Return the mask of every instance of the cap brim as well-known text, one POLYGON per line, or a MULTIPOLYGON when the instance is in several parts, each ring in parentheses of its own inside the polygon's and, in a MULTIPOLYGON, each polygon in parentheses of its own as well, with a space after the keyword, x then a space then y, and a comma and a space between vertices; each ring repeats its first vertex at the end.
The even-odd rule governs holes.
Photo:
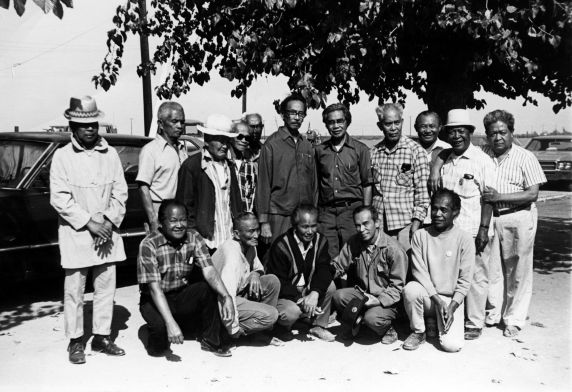
POLYGON ((72 114, 71 114, 66 110, 64 113, 64 117, 68 120, 72 122, 79 123, 89 123, 98 122, 104 118, 105 118, 105 113, 99 110, 97 116, 83 117, 77 117, 72 114))
POLYGON ((197 129, 203 133, 204 134, 206 134, 214 136, 221 136, 231 138, 235 138, 239 135, 236 133, 232 133, 204 127, 200 125, 197 125, 197 129))
POLYGON ((471 124, 461 123, 450 123, 452 124, 448 124, 444 125, 444 128, 458 127, 460 126, 472 128, 473 130, 476 128, 475 126, 471 124))

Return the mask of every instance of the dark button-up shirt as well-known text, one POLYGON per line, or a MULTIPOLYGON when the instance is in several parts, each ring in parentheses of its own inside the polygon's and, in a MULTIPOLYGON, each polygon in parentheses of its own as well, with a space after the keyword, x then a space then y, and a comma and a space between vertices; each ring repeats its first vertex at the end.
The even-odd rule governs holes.
MULTIPOLYGON (((213 265, 211 259, 209 252, 203 239, 195 230, 189 228, 186 238, 180 244, 174 244, 167 239, 161 232, 157 231, 150 234, 144 238, 140 245, 137 263, 137 273, 138 281, 141 285, 153 282, 160 282, 161 289, 166 293, 186 286, 189 282, 189 278, 194 265, 196 264, 202 268, 213 265)), ((142 292, 147 292, 147 286, 141 286, 142 292)))
POLYGON ((317 194, 315 155, 312 144, 299 135, 297 143, 285 127, 280 127, 277 132, 273 133, 262 146, 259 162, 259 172, 256 201, 257 211, 261 222, 268 222, 268 214, 289 216, 298 205, 305 203, 316 204, 317 194))
POLYGON ((358 235, 352 236, 342 249, 340 253, 332 262, 338 276, 344 275, 352 264, 356 266, 356 272, 357 284, 368 293, 375 296, 380 302, 383 307, 395 306, 399 302, 406 278, 408 263, 407 256, 401 245, 397 241, 379 230, 374 245, 369 245, 363 242, 358 235))
POLYGON ((369 150, 367 146, 360 142, 352 138, 348 135, 344 143, 338 152, 330 139, 322 144, 315 146, 319 189, 319 202, 321 206, 339 200, 348 200, 363 199, 363 187, 371 185, 373 181, 371 173, 371 163, 369 150))

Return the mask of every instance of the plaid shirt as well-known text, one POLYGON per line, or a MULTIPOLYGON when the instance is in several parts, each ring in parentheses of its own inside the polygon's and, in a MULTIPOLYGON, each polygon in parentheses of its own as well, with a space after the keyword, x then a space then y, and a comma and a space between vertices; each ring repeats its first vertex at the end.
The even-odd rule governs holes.
MULTIPOLYGON (((145 237, 140 245, 137 263, 137 276, 139 284, 145 284, 153 282, 160 282, 161 289, 166 293, 183 287, 187 285, 189 276, 195 264, 202 268, 213 265, 207 248, 203 239, 195 230, 189 229, 185 240, 181 243, 177 245, 169 241, 160 231, 154 232, 145 237)), ((142 292, 147 289, 142 287, 142 292)))
POLYGON ((406 136, 402 136, 392 150, 387 149, 383 140, 371 149, 372 171, 375 189, 373 200, 373 205, 385 218, 388 231, 400 229, 410 224, 413 218, 423 222, 430 199, 428 194, 427 183, 429 175, 429 169, 427 155, 424 149, 406 136))
POLYGON ((243 210, 249 212, 253 211, 257 180, 258 175, 257 172, 257 163, 250 159, 241 160, 243 161, 235 161, 237 169, 237 177, 239 181, 243 210), (240 162, 240 165, 237 164, 240 162))

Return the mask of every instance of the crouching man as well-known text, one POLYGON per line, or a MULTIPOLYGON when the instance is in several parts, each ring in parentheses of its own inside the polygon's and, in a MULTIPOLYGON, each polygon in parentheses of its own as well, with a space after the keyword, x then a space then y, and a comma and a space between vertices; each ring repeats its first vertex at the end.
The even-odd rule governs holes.
POLYGON ((257 217, 251 212, 245 212, 236 217, 233 224, 233 237, 225 241, 212 256, 213 264, 220 274, 222 280, 232 299, 235 315, 228 328, 233 336, 247 335, 273 328, 278 316, 277 305, 280 288, 280 282, 277 277, 271 274, 264 274, 264 269, 257 255, 256 248, 260 231, 257 217))
POLYGON ((151 356, 161 356, 168 353, 170 344, 183 344, 184 337, 179 324, 200 318, 201 330, 201 349, 225 357, 231 356, 228 346, 228 334, 223 323, 227 323, 235 317, 231 298, 212 263, 206 244, 201 236, 193 229, 187 230, 187 212, 184 204, 172 199, 162 201, 158 211, 159 230, 151 233, 140 244, 137 266, 137 274, 141 292, 140 311, 148 325, 149 337, 147 349, 151 356), (205 281, 191 281, 191 273, 196 265, 201 268, 205 281), (222 322, 217 305, 217 293, 222 303, 222 322))
MULTIPOLYGON (((401 293, 405 282, 408 265, 407 256, 402 246, 394 239, 390 237, 381 230, 381 223, 376 209, 371 206, 360 206, 354 210, 353 217, 357 232, 344 246, 340 254, 333 261, 337 276, 341 276, 348 272, 350 267, 355 268, 356 288, 351 287, 338 289, 333 296, 334 305, 339 315, 343 314, 346 307, 355 298, 361 299, 364 294, 368 298, 364 305, 363 323, 381 337, 381 344, 391 344, 398 340, 397 333, 391 325, 397 314, 397 305, 401 298, 401 293)), ((347 328, 342 333, 344 338, 352 338, 347 328)))
POLYGON ((309 320, 312 325, 310 334, 322 340, 330 342, 334 340, 335 336, 327 330, 330 313, 332 296, 335 291, 335 287, 332 281, 333 276, 330 267, 330 259, 328 251, 328 243, 325 237, 317 232, 318 210, 311 205, 303 204, 295 209, 291 217, 292 228, 276 238, 267 254, 267 271, 276 275, 281 283, 280 293, 277 307, 279 312, 278 324, 289 332, 296 321, 301 318, 309 320))
POLYGON ((464 345, 464 299, 470 287, 475 263, 475 245, 471 235, 452 223, 459 214, 461 207, 461 198, 455 193, 447 189, 440 189, 433 195, 431 203, 431 214, 432 224, 428 228, 419 230, 414 234, 412 242, 412 272, 414 280, 406 285, 403 293, 405 308, 409 319, 412 332, 402 345, 405 350, 415 350, 426 340, 425 316, 430 320, 437 319, 440 348, 448 352, 458 352, 464 345))

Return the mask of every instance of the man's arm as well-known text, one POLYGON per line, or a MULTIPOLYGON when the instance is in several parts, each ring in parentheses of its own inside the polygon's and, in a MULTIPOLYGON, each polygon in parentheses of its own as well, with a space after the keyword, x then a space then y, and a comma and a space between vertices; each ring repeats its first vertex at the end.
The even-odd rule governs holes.
MULTIPOLYGON (((425 154, 421 147, 419 147, 417 157, 413 157, 414 204, 413 213, 412 217, 410 233, 410 239, 415 231, 418 229, 425 218, 430 201, 428 190, 429 165, 425 154)), ((412 152, 415 153, 416 149, 412 152)))
POLYGON ((437 290, 435 288, 430 276, 429 269, 424 253, 422 232, 416 232, 413 236, 411 243, 411 251, 412 273, 414 279, 424 287, 430 297, 437 294, 437 290))
POLYGON ((342 248, 339 255, 333 259, 331 263, 335 270, 334 279, 344 275, 347 271, 350 266, 353 262, 352 254, 351 252, 350 245, 352 240, 350 239, 342 248))
POLYGON ((195 177, 189 164, 193 157, 191 157, 184 161, 179 170, 178 175, 178 179, 176 195, 176 199, 184 204, 187 210, 187 218, 188 228, 196 228, 196 213, 195 186, 197 181, 201 180, 195 177))
POLYGON ((493 205, 489 203, 483 203, 481 207, 481 217, 479 229, 476 237, 475 238, 475 243, 476 253, 479 254, 484 250, 489 240, 488 234, 493 210, 493 205))
MULTIPOLYGON (((388 247, 387 252, 388 260, 385 261, 390 265, 389 276, 389 285, 377 294, 377 298, 382 307, 387 307, 395 305, 401 298, 401 294, 405 283, 408 264, 407 256, 404 249, 400 246, 388 247)), ((382 252, 379 252, 378 257, 382 257, 382 252)))
POLYGON ((139 182, 139 191, 144 210, 146 214, 150 227, 150 231, 153 232, 158 229, 158 218, 155 213, 151 196, 150 189, 149 185, 145 183, 139 182))
POLYGON ((298 292, 296 288, 292 283, 292 278, 291 274, 292 268, 291 263, 286 250, 284 242, 282 239, 284 237, 278 237, 272 244, 267 253, 268 259, 266 266, 266 273, 275 275, 280 280, 280 291, 279 298, 289 299, 295 301, 298 297, 298 292))
MULTIPOLYGON (((228 245, 235 244, 224 242, 212 256, 212 261, 220 277, 220 279, 231 299, 234 312, 234 316, 228 325, 226 325, 231 334, 235 334, 239 332, 239 317, 236 302, 236 295, 239 289, 239 281, 241 277, 240 266, 241 261, 240 258, 241 252, 239 247, 233 247, 228 245)), ((221 318, 223 308, 224 296, 219 296, 219 307, 221 311, 221 318)))
POLYGON ((125 180, 123 168, 118 154, 115 149, 110 148, 108 153, 114 161, 114 167, 113 180, 110 198, 107 208, 102 212, 106 219, 113 224, 118 229, 124 218, 126 211, 126 204, 128 196, 128 190, 126 180, 125 180))
POLYGON ((441 169, 444 163, 452 152, 451 148, 440 150, 433 162, 430 166, 430 172, 428 182, 428 187, 430 192, 433 193, 435 192, 442 186, 441 181, 441 169))
POLYGON ((364 147, 359 149, 359 166, 361 181, 363 192, 363 205, 367 206, 371 205, 373 192, 373 181, 374 183, 371 167, 372 167, 371 160, 370 152, 368 148, 364 147))
POLYGON ((488 203, 495 203, 504 202, 519 205, 524 205, 529 204, 536 201, 538 197, 539 189, 540 185, 536 184, 529 187, 522 191, 518 192, 503 194, 497 192, 496 189, 487 186, 483 194, 483 200, 488 203))
POLYGON ((185 339, 179 326, 173 317, 165 296, 159 282, 151 282, 147 284, 153 301, 157 309, 161 315, 165 323, 169 342, 176 344, 182 344, 185 339))
POLYGON ((461 247, 459 266, 459 274, 453 296, 453 300, 460 304, 463 301, 469 290, 473 279, 473 274, 475 262, 475 245, 471 237, 467 232, 465 236, 461 237, 459 246, 461 247))
POLYGON ((232 325, 232 322, 236 316, 232 299, 214 266, 210 265, 202 268, 203 275, 206 281, 209 285, 218 295, 220 300, 221 306, 221 316, 222 320, 225 325, 232 325))
POLYGON ((273 156, 271 148, 265 143, 261 149, 258 165, 258 183, 256 189, 256 209, 259 215, 260 229, 260 234, 262 241, 268 243, 272 235, 270 225, 268 221, 268 217, 270 202, 270 192, 272 181, 272 174, 273 156))

